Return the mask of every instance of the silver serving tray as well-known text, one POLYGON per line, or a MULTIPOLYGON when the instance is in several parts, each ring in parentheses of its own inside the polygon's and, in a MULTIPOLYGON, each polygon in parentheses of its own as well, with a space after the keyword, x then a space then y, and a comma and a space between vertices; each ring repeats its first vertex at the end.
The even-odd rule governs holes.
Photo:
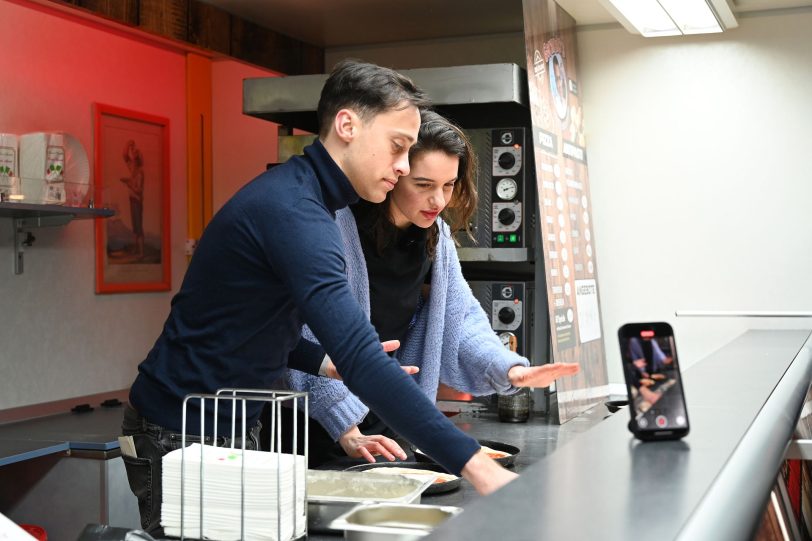
POLYGON ((345 531, 345 539, 349 541, 415 541, 427 535, 436 527, 448 519, 462 512, 462 508, 449 506, 420 505, 412 504, 395 504, 379 503, 377 504, 361 504, 333 521, 330 526, 334 529, 341 529, 345 531))
POLYGON ((423 481, 403 476, 393 476, 371 475, 358 472, 315 470, 309 470, 307 478, 308 531, 319 532, 331 531, 330 522, 351 510, 359 504, 380 502, 398 504, 419 504, 422 492, 431 485, 431 478, 423 481))

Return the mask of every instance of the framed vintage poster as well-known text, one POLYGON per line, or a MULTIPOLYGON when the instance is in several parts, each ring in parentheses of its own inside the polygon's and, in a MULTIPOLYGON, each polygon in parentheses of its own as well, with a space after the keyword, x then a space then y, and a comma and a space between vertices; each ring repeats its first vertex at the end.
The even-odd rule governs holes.
POLYGON ((94 135, 95 156, 94 169, 96 205, 115 210, 115 216, 105 219, 97 219, 95 225, 96 263, 96 293, 110 293, 163 291, 171 289, 170 220, 169 119, 96 103, 94 109, 95 122, 94 135))

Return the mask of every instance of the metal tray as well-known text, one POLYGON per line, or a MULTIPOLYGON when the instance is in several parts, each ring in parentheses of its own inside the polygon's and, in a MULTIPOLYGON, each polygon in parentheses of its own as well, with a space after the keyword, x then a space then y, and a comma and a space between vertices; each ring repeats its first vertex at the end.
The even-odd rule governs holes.
POLYGON ((325 532, 330 531, 329 525, 334 519, 347 512, 362 502, 370 503, 379 502, 413 504, 419 503, 423 491, 430 486, 431 480, 422 481, 400 476, 375 476, 365 475, 359 472, 318 470, 309 470, 307 477, 308 530, 312 532, 325 532))
POLYGON ((334 520, 331 524, 331 528, 345 530, 345 540, 354 541, 415 541, 427 535, 437 526, 446 520, 462 512, 462 508, 447 506, 392 504, 362 504, 334 520))
MULTIPOLYGON (((492 440, 478 439, 479 443, 495 450, 511 453, 505 457, 493 459, 505 467, 511 467, 515 464, 516 456, 521 451, 518 447, 508 444, 492 440)), ((417 461, 425 463, 436 463, 433 459, 416 448, 412 447, 411 449, 414 454, 417 461)))
MULTIPOLYGON (((442 473, 450 473, 440 465, 432 462, 404 462, 397 461, 393 462, 384 462, 363 464, 350 467, 345 471, 350 471, 363 472, 371 469, 393 467, 419 469, 435 471, 442 473)), ((463 479, 457 475, 456 479, 440 483, 430 483, 423 493, 425 496, 450 492, 459 488, 463 479)))

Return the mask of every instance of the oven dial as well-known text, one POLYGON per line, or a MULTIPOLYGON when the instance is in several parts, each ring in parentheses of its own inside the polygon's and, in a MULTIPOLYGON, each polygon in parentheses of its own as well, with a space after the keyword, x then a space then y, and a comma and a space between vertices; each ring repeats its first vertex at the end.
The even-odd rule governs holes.
POLYGON ((520 173, 522 165, 522 148, 518 145, 513 146, 493 147, 492 152, 492 176, 514 176, 520 173))
POLYGON ((498 313, 498 317, 501 322, 505 324, 509 324, 515 320, 516 316, 515 310, 509 307, 502 307, 498 313))
POLYGON ((505 170, 509 170, 515 165, 516 161, 516 157, 511 153, 506 152, 501 154, 498 158, 498 163, 501 168, 505 170))
POLYGON ((516 217, 515 212, 509 208, 505 208, 500 211, 499 210, 498 219, 500 223, 506 226, 511 225, 515 221, 516 217))
POLYGON ((498 332, 503 331, 513 331, 518 330, 522 322, 522 316, 523 304, 521 300, 517 299, 512 299, 508 300, 496 300, 492 301, 491 320, 493 330, 498 332))
POLYGON ((522 212, 521 203, 517 201, 512 201, 508 202, 496 202, 492 203, 492 231, 495 233, 507 233, 517 231, 521 227, 522 221, 522 212))

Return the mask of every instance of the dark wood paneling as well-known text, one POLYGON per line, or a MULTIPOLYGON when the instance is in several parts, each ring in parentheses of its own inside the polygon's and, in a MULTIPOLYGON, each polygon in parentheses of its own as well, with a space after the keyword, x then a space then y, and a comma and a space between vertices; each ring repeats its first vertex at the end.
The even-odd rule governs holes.
POLYGON ((314 70, 313 56, 319 54, 309 49, 321 50, 307 44, 308 65, 303 61, 305 44, 289 37, 279 34, 250 22, 236 17, 232 17, 231 44, 231 55, 235 57, 291 75, 323 72, 314 70))
POLYGON ((231 54, 231 15, 227 12, 209 4, 196 0, 190 0, 189 19, 189 31, 188 38, 189 42, 200 47, 226 54, 231 54))
POLYGON ((318 74, 325 73, 325 69, 324 50, 320 47, 301 42, 302 47, 301 68, 303 74, 318 74))
POLYGON ((138 25, 138 12, 139 0, 75 0, 71 3, 80 7, 114 20, 130 25, 138 25))
POLYGON ((147 32, 183 42, 290 75, 324 73, 324 52, 322 48, 294 39, 248 21, 199 0, 51 0, 57 4, 76 6, 106 18, 139 28, 147 32))
POLYGON ((139 22, 138 26, 150 32, 181 41, 188 41, 189 15, 189 0, 140 0, 139 9, 139 22))

